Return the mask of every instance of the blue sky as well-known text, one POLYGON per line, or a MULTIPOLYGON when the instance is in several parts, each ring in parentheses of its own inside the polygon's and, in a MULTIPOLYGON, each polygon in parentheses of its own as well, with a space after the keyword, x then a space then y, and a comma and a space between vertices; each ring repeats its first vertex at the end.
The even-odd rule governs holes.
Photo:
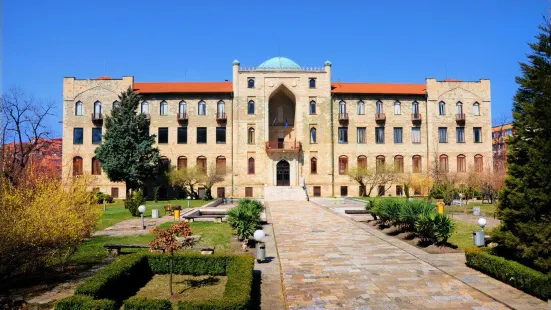
POLYGON ((417 1, 296 1, 127 1, 119 0, 73 1, 57 0, 46 1, 8 0, 4 2, 3 34, 2 87, 4 91, 11 86, 18 86, 40 98, 56 101, 58 117, 50 122, 55 134, 61 134, 62 90, 62 77, 93 78, 103 75, 115 77, 134 74, 136 81, 221 81, 231 78, 231 61, 239 59, 242 65, 254 66, 278 54, 291 58, 302 66, 321 66, 327 59, 333 63, 333 80, 347 81, 423 83, 426 77, 441 79, 448 77, 464 80, 491 79, 493 117, 494 121, 510 115, 512 98, 517 88, 515 77, 520 73, 518 61, 524 61, 529 50, 527 42, 533 41, 543 16, 549 16, 549 0, 512 1, 507 0, 417 1))

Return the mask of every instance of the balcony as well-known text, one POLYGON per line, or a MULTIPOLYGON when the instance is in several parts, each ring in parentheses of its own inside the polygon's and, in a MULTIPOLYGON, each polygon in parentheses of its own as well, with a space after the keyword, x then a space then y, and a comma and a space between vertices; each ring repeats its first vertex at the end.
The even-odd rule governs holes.
POLYGON ((457 114, 456 115, 456 121, 457 123, 461 123, 464 124, 465 122, 465 114, 463 113, 459 113, 457 114))
POLYGON ((217 113, 216 116, 216 120, 220 122, 224 122, 227 121, 227 117, 226 113, 217 113))
POLYGON ((378 122, 385 122, 386 120, 386 115, 383 113, 376 113, 375 116, 375 121, 378 122))
POLYGON ((186 113, 178 113, 177 116, 177 120, 180 121, 188 121, 188 114, 186 113))
POLYGON ((422 115, 419 113, 412 113, 411 115, 411 119, 413 123, 420 123, 422 120, 422 115))
POLYGON ((102 113, 93 113, 92 112, 91 117, 92 122, 103 122, 103 117, 102 113))
POLYGON ((290 153, 294 152, 297 153, 301 151, 301 143, 299 142, 288 142, 272 141, 268 141, 270 142, 265 142, 265 147, 267 152, 274 153, 284 153, 288 152, 290 153))
POLYGON ((348 114, 349 113, 339 113, 338 117, 339 121, 344 122, 348 122, 349 119, 348 114))

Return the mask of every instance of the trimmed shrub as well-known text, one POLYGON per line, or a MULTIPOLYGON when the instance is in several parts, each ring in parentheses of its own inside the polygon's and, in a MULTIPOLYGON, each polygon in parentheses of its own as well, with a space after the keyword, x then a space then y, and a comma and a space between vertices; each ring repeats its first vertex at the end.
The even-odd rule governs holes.
POLYGON ((146 202, 146 201, 141 190, 140 190, 133 192, 131 197, 124 200, 124 204, 125 208, 129 210, 133 217, 134 216, 139 216, 140 214, 138 210, 138 207, 146 202))
POLYGON ((172 302, 168 300, 164 299, 155 299, 141 298, 133 297, 124 301, 124 309, 127 310, 172 310, 172 302))
MULTIPOLYGON (((208 255, 208 256, 196 254, 182 256, 178 255, 173 255, 173 274, 207 275, 225 275, 229 257, 225 255, 208 255)), ((152 254, 147 256, 149 265, 153 274, 170 274, 170 256, 160 254, 154 255, 152 254)))
POLYGON ((55 305, 55 310, 113 310, 118 309, 114 300, 103 299, 95 300, 91 296, 81 295, 75 295, 70 297, 64 298, 58 301, 55 305))
POLYGON ((547 275, 523 265, 517 262, 493 255, 491 251, 477 248, 470 248, 465 251, 467 266, 471 267, 510 285, 529 294, 536 296, 544 300, 551 298, 551 276, 547 275))

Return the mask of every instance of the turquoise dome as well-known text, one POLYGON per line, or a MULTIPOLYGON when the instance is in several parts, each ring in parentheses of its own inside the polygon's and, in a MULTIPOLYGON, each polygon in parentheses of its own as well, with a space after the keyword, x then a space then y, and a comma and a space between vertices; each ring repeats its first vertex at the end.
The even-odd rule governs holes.
POLYGON ((274 57, 264 62, 258 66, 258 69, 279 70, 298 70, 302 68, 298 65, 298 64, 291 60, 285 57, 283 57, 277 56, 279 57, 274 57))

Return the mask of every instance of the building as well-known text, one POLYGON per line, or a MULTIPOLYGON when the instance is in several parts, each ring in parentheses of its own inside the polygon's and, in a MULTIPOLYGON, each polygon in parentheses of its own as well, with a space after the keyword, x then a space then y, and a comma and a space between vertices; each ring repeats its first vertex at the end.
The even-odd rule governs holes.
POLYGON ((507 160, 507 138, 514 135, 513 124, 511 123, 506 123, 492 127, 492 148, 493 154, 494 168, 503 167, 507 160))
MULTIPOLYGON (((63 136, 64 176, 85 173, 97 175, 97 188, 120 198, 124 197, 124 184, 108 182, 94 156, 94 149, 101 141, 103 118, 117 103, 118 94, 130 87, 143 96, 140 111, 149 115, 151 132, 157 135, 159 149, 165 160, 178 167, 215 164, 227 173, 224 182, 215 185, 213 192, 219 196, 258 197, 281 194, 277 186, 299 187, 304 182, 309 196, 357 196, 360 187, 346 175, 347 168, 359 165, 375 169, 376 165, 393 163, 401 171, 427 175, 436 164, 444 171, 464 172, 471 168, 481 170, 491 166, 491 112, 490 81, 486 79, 470 82, 449 79, 441 81, 431 78, 420 84, 357 83, 332 82, 332 64, 328 61, 320 68, 304 68, 285 57, 274 57, 255 67, 242 67, 237 59, 232 66, 232 82, 135 82, 133 77, 86 79, 65 78, 63 87, 64 107, 63 136)), ((395 183, 386 194, 403 194, 402 187, 395 183)))

